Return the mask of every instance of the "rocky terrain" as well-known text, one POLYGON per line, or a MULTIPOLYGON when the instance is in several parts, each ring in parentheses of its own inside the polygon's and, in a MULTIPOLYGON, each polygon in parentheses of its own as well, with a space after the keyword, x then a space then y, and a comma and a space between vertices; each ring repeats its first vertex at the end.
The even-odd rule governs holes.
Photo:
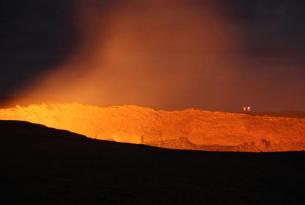
POLYGON ((93 138, 97 139, 130 143, 143 144, 166 148, 194 150, 225 151, 247 151, 251 152, 272 151, 292 151, 305 150, 305 118, 298 118, 238 113, 215 112, 192 109, 177 111, 169 111, 157 110, 135 106, 122 106, 100 107, 78 104, 53 104, 51 105, 33 105, 25 107, 17 106, 13 108, 5 109, 0 109, 0 119, 5 120, 18 120, 41 124, 54 128, 67 130, 93 138))

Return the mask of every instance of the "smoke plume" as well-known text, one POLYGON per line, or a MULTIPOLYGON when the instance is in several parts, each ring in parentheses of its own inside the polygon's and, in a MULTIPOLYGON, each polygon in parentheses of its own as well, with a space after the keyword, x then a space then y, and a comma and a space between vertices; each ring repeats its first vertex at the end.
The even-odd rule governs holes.
MULTIPOLYGON (((239 67, 236 63, 241 56, 239 49, 241 39, 236 28, 226 17, 226 10, 219 5, 214 3, 182 0, 177 1, 167 0, 154 0, 142 1, 138 0, 126 1, 122 0, 106 4, 96 0, 75 2, 75 24, 82 40, 81 43, 66 62, 51 72, 40 78, 21 94, 22 98, 17 100, 17 103, 44 102, 78 102, 102 105, 125 104, 134 104, 154 107, 171 108, 193 107, 208 105, 212 108, 222 109, 223 104, 236 96, 239 76, 239 67)), ((233 102, 231 106, 236 106, 233 102)))

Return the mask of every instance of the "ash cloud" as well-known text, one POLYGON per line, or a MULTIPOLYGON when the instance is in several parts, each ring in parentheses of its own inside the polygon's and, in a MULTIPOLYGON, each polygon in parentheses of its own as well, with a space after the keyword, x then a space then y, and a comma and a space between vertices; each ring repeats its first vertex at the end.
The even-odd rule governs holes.
MULTIPOLYGON (((220 1, 194 1, 150 0, 144 1, 136 0, 104 1, 91 0, 87 1, 74 1, 74 7, 73 20, 80 42, 70 57, 66 58, 65 62, 30 84, 25 90, 20 93, 21 98, 16 100, 16 103, 46 102, 77 102, 102 105, 131 104, 167 109, 177 109, 189 107, 223 110, 237 110, 244 104, 251 104, 258 109, 267 110, 302 109, 305 99, 299 97, 304 91, 305 86, 302 80, 304 76, 299 68, 302 64, 301 56, 290 54, 287 58, 287 53, 260 48, 258 52, 264 55, 256 55, 252 42, 269 41, 258 36, 254 39, 253 34, 259 34, 261 27, 256 27, 251 34, 246 34, 252 29, 243 30, 244 26, 248 24, 258 25, 259 18, 254 20, 249 17, 238 18, 233 15, 228 3, 220 3, 220 1)), ((259 13, 266 11, 258 6, 259 13)), ((281 10, 282 15, 286 14, 287 10, 281 10)), ((272 31, 268 35, 272 38, 272 31)), ((254 45, 263 45, 261 42, 254 45)))
POLYGON ((114 5, 106 14, 102 12, 97 2, 92 0, 90 4, 79 6, 77 12, 79 16, 79 29, 85 38, 83 44, 74 56, 54 72, 49 74, 30 89, 26 95, 32 98, 41 98, 49 96, 52 89, 51 97, 63 100, 77 100, 95 104, 136 104, 157 107, 170 107, 196 106, 203 104, 211 104, 218 106, 228 98, 232 97, 238 69, 235 61, 239 58, 237 49, 239 45, 239 38, 235 28, 226 21, 222 8, 211 3, 198 6, 187 1, 123 1, 119 4, 114 5))

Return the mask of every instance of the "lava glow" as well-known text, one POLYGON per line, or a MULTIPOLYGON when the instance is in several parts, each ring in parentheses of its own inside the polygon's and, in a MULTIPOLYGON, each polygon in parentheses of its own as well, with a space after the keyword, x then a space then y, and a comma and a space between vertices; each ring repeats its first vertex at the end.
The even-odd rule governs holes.
POLYGON ((77 48, 65 62, 29 83, 26 89, 20 91, 17 98, 9 105, 26 104, 31 106, 0 110, 0 120, 22 120, 45 125, 49 127, 67 130, 98 139, 150 145, 170 148, 204 150, 255 151, 305 150, 305 119, 263 116, 256 116, 245 114, 205 111, 190 109, 179 111, 165 111, 133 106, 102 107, 88 106, 84 104, 105 105, 118 105, 131 104, 174 109, 178 107, 205 107, 223 108, 238 107, 244 103, 240 98, 259 101, 260 93, 250 92, 256 86, 264 90, 265 84, 241 74, 240 60, 243 56, 240 48, 242 39, 240 30, 228 20, 225 9, 212 1, 180 0, 127 0, 121 0, 101 6, 98 0, 75 1, 74 23, 78 29, 81 40, 77 48), (68 102, 77 102, 82 104, 61 104, 68 102), (48 103, 44 105, 29 105, 33 103, 48 103))
POLYGON ((54 128, 62 129, 85 135, 89 137, 104 140, 109 140, 121 142, 143 144, 168 148, 202 150, 225 151, 280 151, 305 150, 305 119, 263 116, 254 116, 245 114, 203 111, 191 109, 180 111, 166 111, 156 110, 134 106, 98 107, 79 104, 61 104, 57 105, 33 105, 26 107, 17 107, 9 109, 0 109, 0 119, 5 120, 19 120, 42 124, 54 128))

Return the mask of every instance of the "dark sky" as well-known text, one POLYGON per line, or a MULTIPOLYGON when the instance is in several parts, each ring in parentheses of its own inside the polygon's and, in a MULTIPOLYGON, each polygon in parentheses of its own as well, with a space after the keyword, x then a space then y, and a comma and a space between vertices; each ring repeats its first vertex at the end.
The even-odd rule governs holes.
MULTIPOLYGON (((159 1, 169 3, 145 3, 134 0, 101 1, 95 0, 0 0, 0 65, 1 69, 0 82, 0 97, 20 97, 22 91, 31 88, 32 84, 50 72, 65 69, 68 59, 81 55, 76 63, 85 65, 83 61, 90 62, 85 66, 96 65, 96 57, 105 59, 99 68, 106 72, 98 72, 102 77, 94 80, 106 82, 95 85, 97 90, 102 88, 107 92, 117 93, 120 97, 112 95, 94 95, 94 100, 79 97, 74 100, 96 104, 134 104, 169 109, 192 107, 217 110, 237 110, 243 105, 248 104, 260 111, 305 111, 305 2, 289 0, 258 0, 254 1, 236 0, 219 0, 209 1, 189 0, 191 1, 179 0, 175 4, 173 0, 159 1), (209 59, 209 63, 200 63, 197 57, 193 61, 190 56, 198 56, 198 52, 205 56, 200 59, 205 62, 209 59), (120 58, 111 61, 111 48, 120 58), (119 60, 126 63, 126 68, 122 68, 112 72, 113 67, 124 67, 124 63, 114 63, 119 60), (221 26, 215 28, 217 37, 207 30, 213 30, 213 23, 221 26), (179 30, 184 29, 189 30, 199 26, 191 33, 179 30), (140 71, 127 69, 139 65, 140 71), (145 83, 132 83, 141 78, 145 83), (96 44, 104 49, 99 53, 96 44), (104 97, 104 100, 96 100, 97 96, 104 97), (173 40, 180 43, 175 44, 167 43, 173 40), (236 76, 228 80, 227 74, 236 76), (151 66, 142 66, 151 61, 151 66), (183 36, 194 37, 193 39, 183 38, 183 36), (134 76, 128 79, 128 72, 134 76), (183 17, 195 13, 196 15, 189 17, 183 17), (186 45, 179 41, 188 41, 186 45), (171 20, 170 13, 176 20, 171 20), (130 85, 130 92, 125 90, 130 85), (150 40, 142 40, 145 36, 150 40), (208 71, 205 66, 212 67, 208 71), (113 74, 120 71, 121 75, 113 74), (164 76, 158 81, 160 75, 164 76), (207 45, 207 49, 201 49, 207 45)), ((84 72, 95 73, 88 68, 80 72, 80 66, 73 70, 74 61, 69 66, 69 73, 74 72, 73 80, 90 89, 94 89, 82 81, 84 72)), ((67 88, 58 88, 53 91, 55 95, 65 89, 75 90, 72 85, 67 88)), ((58 85, 65 86, 64 79, 58 77, 58 85)), ((67 98, 70 102, 74 98, 67 98)))

